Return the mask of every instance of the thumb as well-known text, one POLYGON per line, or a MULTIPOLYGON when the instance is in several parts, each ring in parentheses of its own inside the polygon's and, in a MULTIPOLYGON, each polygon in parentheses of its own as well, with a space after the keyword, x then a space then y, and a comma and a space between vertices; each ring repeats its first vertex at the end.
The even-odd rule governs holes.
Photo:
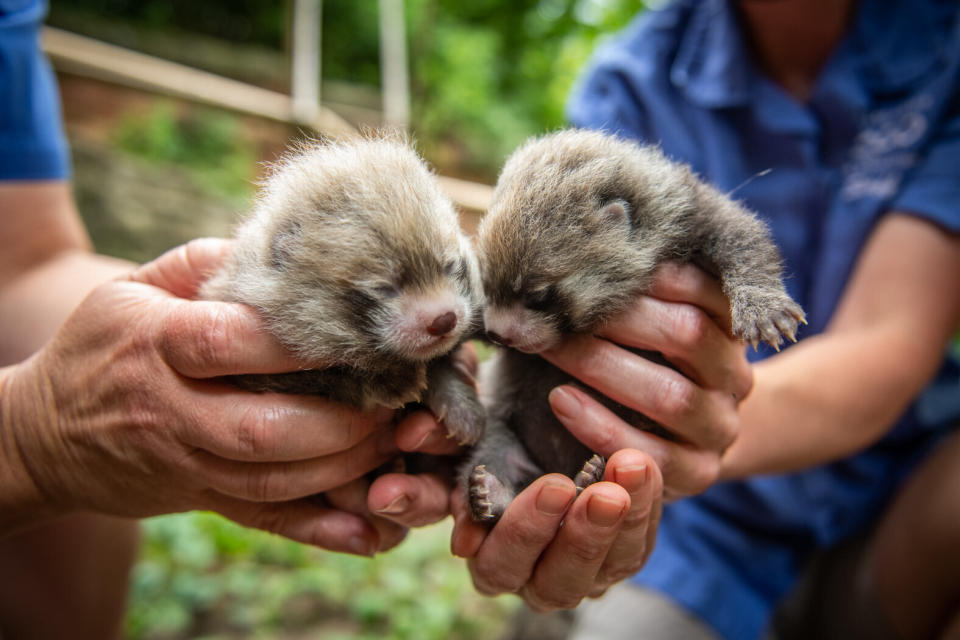
POLYGON ((195 298, 201 284, 222 264, 232 247, 232 241, 216 238, 201 238, 171 249, 156 259, 140 267, 128 276, 130 280, 158 287, 180 298, 191 299, 195 298))

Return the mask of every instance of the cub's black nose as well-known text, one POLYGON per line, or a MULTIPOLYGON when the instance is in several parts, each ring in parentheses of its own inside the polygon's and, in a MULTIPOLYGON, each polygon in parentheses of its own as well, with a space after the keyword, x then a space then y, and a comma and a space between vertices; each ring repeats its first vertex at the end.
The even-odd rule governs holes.
POLYGON ((437 336, 445 335, 455 328, 457 323, 457 319, 454 312, 447 312, 433 319, 431 324, 427 327, 427 331, 430 335, 437 336))

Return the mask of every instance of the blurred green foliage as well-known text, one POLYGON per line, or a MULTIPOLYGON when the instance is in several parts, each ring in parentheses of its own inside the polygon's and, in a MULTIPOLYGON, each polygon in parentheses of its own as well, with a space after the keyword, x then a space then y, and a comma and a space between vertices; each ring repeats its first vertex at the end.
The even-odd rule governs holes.
POLYGON ((144 522, 145 539, 141 560, 135 568, 125 634, 130 638, 275 637, 309 628, 314 637, 329 639, 464 640, 495 637, 519 602, 511 598, 487 599, 475 593, 462 560, 449 556, 449 521, 414 531, 398 549, 372 559, 326 552, 261 532, 245 529, 211 513, 190 513, 153 518, 144 522))
POLYGON ((287 3, 274 0, 207 0, 201 3, 194 0, 58 0, 51 4, 51 13, 55 14, 64 8, 82 11, 94 16, 106 16, 132 24, 160 30, 173 28, 182 29, 229 40, 280 48, 284 46, 287 26, 287 3))
MULTIPOLYGON (((640 0, 405 0, 412 99, 413 130, 427 156, 444 169, 492 180, 505 156, 527 136, 560 126, 564 122, 563 108, 569 89, 600 38, 621 28, 645 6, 640 0)), ((249 73, 273 69, 269 78, 245 78, 272 86, 286 82, 285 52, 288 36, 289 2, 257 0, 195 2, 191 0, 60 0, 52 5, 51 22, 84 32, 84 15, 93 35, 120 41, 127 46, 150 45, 159 53, 190 64, 190 47, 162 47, 150 32, 190 33, 277 52, 275 64, 244 64, 249 73), (107 28, 105 19, 128 22, 129 28, 107 28)), ((379 85, 378 3, 374 0, 324 0, 322 27, 323 78, 373 87, 379 85)), ((221 65, 235 75, 244 71, 226 60, 221 65)))
MULTIPOLYGON (((427 155, 441 164, 450 164, 487 177, 495 173, 505 157, 526 137, 564 124, 563 106, 573 82, 601 36, 618 30, 643 8, 641 0, 477 0, 467 3, 451 0, 408 0, 406 4, 411 77, 413 127, 427 155)), ((375 2, 324 1, 324 73, 326 77, 375 84, 379 82, 375 2)))
POLYGON ((180 107, 169 101, 158 101, 147 114, 130 113, 118 123, 113 135, 116 147, 154 163, 178 166, 189 171, 198 187, 210 195, 225 198, 235 202, 244 202, 250 197, 256 172, 256 149, 240 132, 238 119, 231 114, 203 107, 180 107))

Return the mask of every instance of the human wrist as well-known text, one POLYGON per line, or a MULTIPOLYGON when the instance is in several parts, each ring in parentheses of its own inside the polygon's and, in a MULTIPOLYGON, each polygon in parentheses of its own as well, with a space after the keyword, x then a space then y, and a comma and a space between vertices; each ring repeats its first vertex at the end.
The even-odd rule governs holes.
POLYGON ((31 475, 21 444, 21 430, 39 428, 43 413, 43 401, 28 389, 30 385, 23 379, 26 363, 0 368, 0 538, 6 535, 56 516, 59 510, 44 494, 31 475))

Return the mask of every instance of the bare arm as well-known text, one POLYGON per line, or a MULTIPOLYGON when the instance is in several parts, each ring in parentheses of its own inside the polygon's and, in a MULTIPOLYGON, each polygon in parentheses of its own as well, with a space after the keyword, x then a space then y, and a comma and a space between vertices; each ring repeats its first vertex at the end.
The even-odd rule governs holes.
POLYGON ((68 183, 62 181, 0 182, 0 311, 0 364, 11 364, 23 360, 50 338, 67 316, 93 287, 134 268, 130 263, 92 253, 90 241, 75 208, 68 183))
MULTIPOLYGON (((93 254, 90 240, 75 207, 68 182, 54 181, 0 182, 0 319, 0 365, 16 364, 28 357, 50 339, 63 321, 94 286, 132 269, 134 265, 122 261, 93 254)), ((1 472, 6 494, 2 502, 9 513, 15 504, 21 511, 15 520, 29 521, 43 513, 28 477, 16 475, 19 465, 3 464, 1 472)), ((8 462, 16 453, 5 439, 2 451, 8 462)), ((0 369, 0 393, 5 384, 8 369, 0 369)), ((10 406, 0 406, 0 410, 8 410, 10 406)))
POLYGON ((960 238, 912 216, 891 214, 881 221, 864 250, 840 304, 827 330, 756 366, 754 391, 741 406, 741 432, 723 458, 721 476, 730 479, 758 473, 791 471, 845 457, 879 440, 936 372, 944 350, 960 324, 960 238))

